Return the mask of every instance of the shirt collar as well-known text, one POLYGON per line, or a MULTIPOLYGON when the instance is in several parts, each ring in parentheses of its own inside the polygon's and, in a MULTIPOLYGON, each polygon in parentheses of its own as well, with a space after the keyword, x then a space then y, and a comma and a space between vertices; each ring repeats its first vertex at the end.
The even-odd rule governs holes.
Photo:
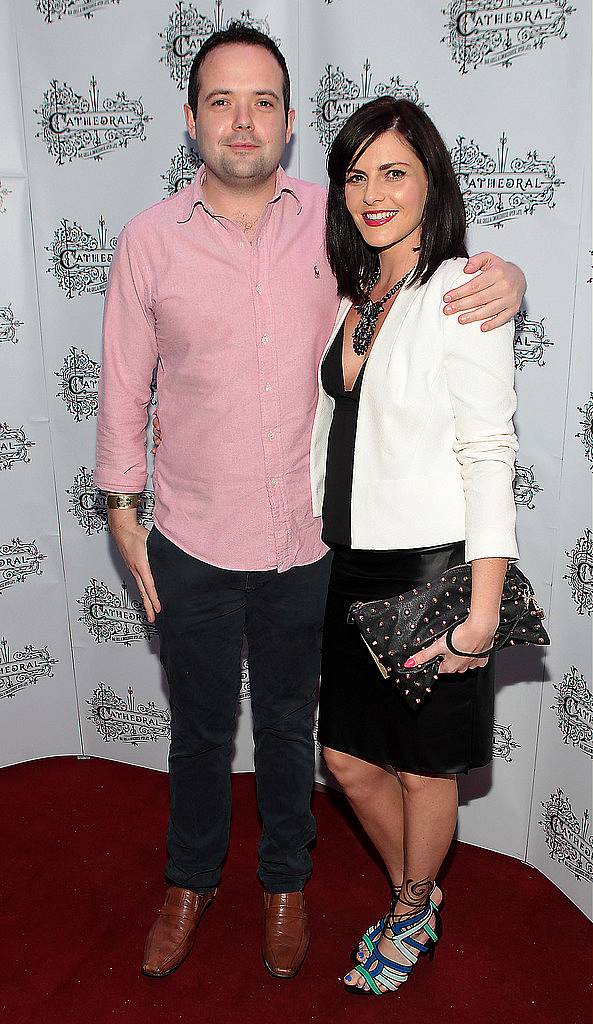
MULTIPOLYGON (((197 205, 201 205, 210 216, 216 217, 217 215, 208 204, 203 194, 203 183, 205 175, 205 167, 202 163, 197 169, 193 182, 182 190, 183 202, 178 223, 187 223, 191 218, 197 205)), ((297 215, 302 212, 302 196, 298 188, 299 182, 295 179, 289 177, 280 165, 276 174, 276 185, 274 195, 268 203, 273 203, 279 201, 285 193, 294 197, 298 206, 297 215)))

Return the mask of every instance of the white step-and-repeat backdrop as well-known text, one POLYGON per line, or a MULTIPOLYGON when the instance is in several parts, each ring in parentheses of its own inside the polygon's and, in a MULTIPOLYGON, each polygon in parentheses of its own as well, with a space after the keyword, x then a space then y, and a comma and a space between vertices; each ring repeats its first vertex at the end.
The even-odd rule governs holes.
MULTIPOLYGON (((92 483, 103 296, 117 234, 131 216, 191 181, 196 164, 181 112, 190 62, 202 40, 237 16, 276 37, 291 67, 298 128, 285 163, 292 174, 324 183, 326 148, 348 114, 369 98, 388 92, 422 102, 450 145, 467 206, 471 252, 489 248, 524 267, 530 287, 517 321, 516 354, 520 451, 516 487, 522 564, 546 609, 553 645, 543 660, 536 651, 500 656, 494 764, 462 780, 461 839, 524 859, 539 868, 590 916, 593 862, 590 815, 593 712, 590 619, 593 608, 593 543, 591 531, 592 401, 589 347, 591 299, 590 122, 590 5, 583 0, 366 0, 252 0, 248 10, 237 0, 0 0, 0 433, 0 739, 3 764, 54 754, 78 752, 165 770, 169 727, 166 688, 150 630, 106 530, 105 511, 92 483)), ((239 709, 235 769, 253 768, 246 663, 239 709)), ((150 523, 152 494, 146 491, 141 515, 150 523)))

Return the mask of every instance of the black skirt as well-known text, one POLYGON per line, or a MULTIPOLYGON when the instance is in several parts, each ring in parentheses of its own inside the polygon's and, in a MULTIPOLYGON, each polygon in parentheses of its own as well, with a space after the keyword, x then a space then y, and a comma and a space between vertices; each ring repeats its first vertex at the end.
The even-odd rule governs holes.
POLYGON ((422 773, 457 773, 489 763, 492 757, 494 713, 494 667, 492 654, 485 668, 440 676, 426 702, 417 709, 410 709, 391 682, 381 676, 355 625, 346 622, 350 605, 357 600, 367 601, 394 596, 442 574, 443 570, 465 562, 464 542, 434 547, 389 551, 372 551, 337 548, 334 553, 324 625, 318 738, 322 745, 374 763, 390 765, 399 770, 422 773))

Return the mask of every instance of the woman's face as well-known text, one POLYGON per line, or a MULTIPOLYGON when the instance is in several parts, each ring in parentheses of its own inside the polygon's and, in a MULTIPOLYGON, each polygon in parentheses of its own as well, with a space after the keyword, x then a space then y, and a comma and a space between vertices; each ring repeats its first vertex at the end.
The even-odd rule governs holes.
POLYGON ((345 200, 347 208, 366 243, 376 248, 385 249, 406 240, 411 249, 420 246, 421 225, 428 187, 427 175, 421 162, 405 140, 394 130, 389 130, 379 136, 353 164, 346 176, 345 189, 345 200))

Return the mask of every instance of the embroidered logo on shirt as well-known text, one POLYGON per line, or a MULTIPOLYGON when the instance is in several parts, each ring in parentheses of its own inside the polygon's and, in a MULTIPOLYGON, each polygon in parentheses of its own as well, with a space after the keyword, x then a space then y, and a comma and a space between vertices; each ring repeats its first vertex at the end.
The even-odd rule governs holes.
POLYGON ((470 4, 465 0, 455 0, 441 11, 448 17, 448 35, 441 40, 450 46, 454 62, 458 64, 460 72, 464 74, 480 65, 509 67, 516 58, 534 50, 540 50, 548 39, 553 37, 566 39, 566 18, 576 10, 564 0, 506 0, 503 7, 499 0, 473 0, 470 4))

